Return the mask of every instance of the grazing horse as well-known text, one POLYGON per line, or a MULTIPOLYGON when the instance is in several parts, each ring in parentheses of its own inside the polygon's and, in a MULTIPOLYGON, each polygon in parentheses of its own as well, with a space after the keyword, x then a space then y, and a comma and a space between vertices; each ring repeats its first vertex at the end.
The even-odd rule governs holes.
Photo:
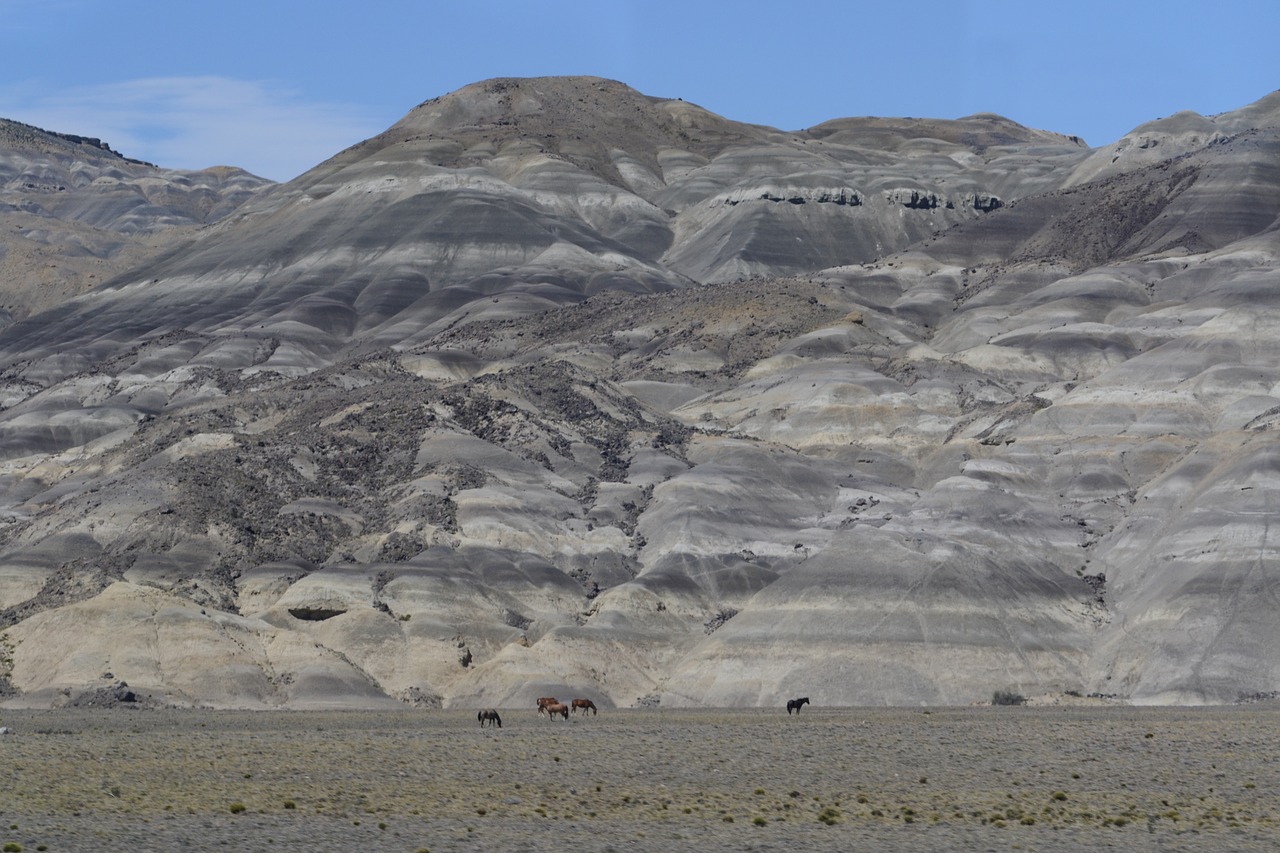
POLYGON ((576 698, 571 701, 571 707, 572 713, 576 714, 580 708, 584 712, 584 716, 589 709, 593 714, 598 714, 598 710, 591 700, 583 698, 576 698))
MULTIPOLYGON (((554 718, 557 714, 567 720, 569 716, 569 707, 561 703, 557 702, 546 706, 544 711, 548 714, 548 718, 554 718)), ((544 709, 540 708, 540 711, 544 709)))
POLYGON ((478 718, 480 727, 484 728, 487 722, 491 726, 495 725, 500 728, 503 726, 499 715, 496 709, 485 709, 478 712, 478 718))
POLYGON ((786 707, 789 716, 793 711, 798 715, 802 706, 811 702, 808 697, 804 697, 794 699, 788 700, 786 707))
POLYGON ((540 714, 544 713, 547 707, 554 704, 559 704, 557 699, 554 697, 541 697, 536 700, 539 715, 540 714))

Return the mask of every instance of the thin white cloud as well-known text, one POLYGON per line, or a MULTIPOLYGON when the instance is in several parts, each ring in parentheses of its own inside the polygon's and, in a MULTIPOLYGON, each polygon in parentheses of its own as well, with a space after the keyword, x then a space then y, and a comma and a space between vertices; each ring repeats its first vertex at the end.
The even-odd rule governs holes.
POLYGON ((293 90, 269 83, 214 76, 150 78, 41 93, 31 84, 0 88, 0 116, 54 131, 100 138, 121 154, 169 168, 199 169, 217 165, 233 165, 274 180, 289 180, 346 148, 385 129, 362 108, 350 104, 308 102, 293 90))

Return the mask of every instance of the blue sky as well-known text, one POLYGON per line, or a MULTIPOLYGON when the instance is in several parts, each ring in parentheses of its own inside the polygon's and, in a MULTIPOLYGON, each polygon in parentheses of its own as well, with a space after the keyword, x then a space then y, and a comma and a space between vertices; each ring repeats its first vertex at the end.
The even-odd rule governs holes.
POLYGON ((1129 0, 914 0, 791 2, 668 0, 475 2, 292 0, 164 0, 0 0, 0 115, 55 131, 100 137, 125 155, 179 169, 234 164, 271 179, 288 180, 352 144, 384 130, 420 102, 488 77, 590 74, 617 79, 648 95, 684 98, 731 119, 795 130, 845 115, 954 117, 994 111, 1032 127, 1079 135, 1092 145, 1107 144, 1145 121, 1187 108, 1207 115, 1241 107, 1280 87, 1280 1, 1202 2, 1129 0))

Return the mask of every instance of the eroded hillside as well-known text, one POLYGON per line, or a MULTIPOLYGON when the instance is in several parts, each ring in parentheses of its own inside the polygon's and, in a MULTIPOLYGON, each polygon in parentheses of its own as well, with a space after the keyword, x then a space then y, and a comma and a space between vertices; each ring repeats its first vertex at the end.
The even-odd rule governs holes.
POLYGON ((122 156, 98 139, 55 133, 0 118, 0 226, 5 236, 0 248, 0 326, 53 307, 169 251, 195 228, 226 216, 269 183, 236 168, 224 167, 195 171, 168 170, 122 156))
POLYGON ((801 692, 824 704, 970 703, 1007 691, 1103 693, 1139 702, 1229 702, 1278 690, 1269 513, 1280 382, 1274 345, 1280 94, 1223 117, 1175 115, 1100 150, 987 115, 953 121, 839 119, 796 134, 732 122, 684 102, 649 98, 608 80, 492 80, 422 104, 395 126, 287 184, 265 190, 167 256, 0 333, 6 406, 0 413, 0 671, 15 701, 45 705, 102 685, 106 673, 167 702, 257 707, 410 703, 524 705, 540 694, 591 695, 604 704, 756 705, 801 692))

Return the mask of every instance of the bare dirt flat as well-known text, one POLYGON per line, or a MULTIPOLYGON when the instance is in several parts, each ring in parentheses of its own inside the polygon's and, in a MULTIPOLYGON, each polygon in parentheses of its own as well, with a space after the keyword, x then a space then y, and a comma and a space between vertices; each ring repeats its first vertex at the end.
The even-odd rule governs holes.
POLYGON ((1280 708, 1262 705, 1197 709, 981 707, 922 710, 809 707, 790 718, 784 710, 608 711, 594 717, 548 720, 529 710, 502 709, 503 728, 479 728, 474 711, 336 712, 231 712, 125 709, 0 712, 0 798, 0 844, 7 850, 495 850, 776 850, 795 849, 958 850, 1271 850, 1280 845, 1280 708))

